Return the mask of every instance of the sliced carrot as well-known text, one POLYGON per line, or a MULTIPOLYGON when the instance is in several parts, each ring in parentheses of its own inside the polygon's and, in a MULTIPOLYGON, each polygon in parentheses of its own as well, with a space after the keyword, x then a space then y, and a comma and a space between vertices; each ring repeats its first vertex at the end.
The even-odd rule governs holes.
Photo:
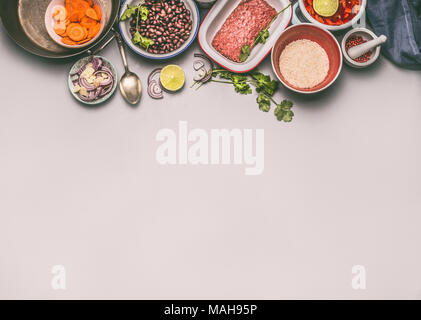
POLYGON ((84 17, 83 17, 80 23, 83 27, 90 28, 97 24, 97 21, 93 19, 86 16, 84 17))
POLYGON ((102 14, 100 6, 97 4, 96 3, 93 7, 93 8, 95 11, 97 15, 98 21, 101 20, 102 14))
POLYGON ((86 38, 87 34, 86 28, 84 29, 80 24, 76 23, 71 23, 67 28, 67 30, 66 31, 70 39, 76 42, 79 41, 84 40, 82 39, 86 38))
POLYGON ((63 43, 69 45, 77 45, 77 42, 76 42, 72 40, 68 37, 63 37, 62 40, 63 43))
POLYGON ((92 19, 97 20, 99 20, 96 12, 93 8, 88 8, 86 11, 86 16, 87 16, 92 19))
POLYGON ((70 13, 69 13, 68 17, 69 21, 74 23, 79 21, 79 16, 78 12, 74 11, 70 13))
POLYGON ((62 37, 66 34, 66 29, 54 28, 54 32, 58 35, 62 37))
POLYGON ((89 38, 87 38, 85 39, 77 42, 78 45, 80 45, 90 41, 92 39, 89 38))
POLYGON ((62 42, 71 45, 77 45, 85 43, 92 39, 100 32, 101 25, 97 22, 101 20, 102 14, 100 6, 93 0, 65 0, 65 7, 67 15, 65 19, 60 19, 55 27, 56 33, 62 36, 62 42))
POLYGON ((88 29, 86 27, 82 27, 84 32, 84 38, 82 39, 86 39, 88 36, 88 29))
MULTIPOLYGON (((65 9, 66 7, 67 15, 71 18, 69 19, 74 20, 75 14, 77 14, 77 10, 76 1, 74 0, 66 0, 65 5, 65 9)), ((77 21, 73 21, 71 22, 75 22, 77 21)))
POLYGON ((95 37, 99 32, 101 28, 101 25, 98 23, 92 27, 88 29, 88 38, 92 38, 91 39, 95 37))

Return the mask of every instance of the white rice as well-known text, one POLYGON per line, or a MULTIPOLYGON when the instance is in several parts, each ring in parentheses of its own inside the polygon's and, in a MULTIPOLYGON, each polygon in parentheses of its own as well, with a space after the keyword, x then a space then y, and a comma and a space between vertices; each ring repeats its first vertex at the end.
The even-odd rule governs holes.
POLYGON ((305 39, 301 40, 297 40, 287 45, 281 54, 279 62, 281 72, 284 78, 293 86, 303 89, 308 89, 316 86, 322 82, 327 76, 329 69, 329 59, 325 50, 317 43, 310 40, 305 39))

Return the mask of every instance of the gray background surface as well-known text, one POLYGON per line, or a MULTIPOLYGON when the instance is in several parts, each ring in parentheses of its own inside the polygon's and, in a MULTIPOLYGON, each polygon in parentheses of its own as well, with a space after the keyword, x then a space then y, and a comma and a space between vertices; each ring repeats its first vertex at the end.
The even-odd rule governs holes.
MULTIPOLYGON (((118 92, 109 103, 99 108, 85 108, 72 98, 67 87, 67 73, 72 63, 50 61, 31 56, 16 46, 0 28, 0 93, 0 298, 250 298, 421 298, 421 168, 421 78, 419 72, 401 70, 382 58, 372 69, 361 71, 345 68, 337 83, 328 91, 318 96, 304 97, 282 89, 278 97, 288 97, 296 103, 294 121, 290 124, 278 123, 273 115, 259 112, 253 96, 239 96, 228 85, 210 84, 197 91, 190 89, 194 46, 174 61, 185 69, 188 82, 184 91, 155 102, 145 94, 138 108, 127 106, 118 92), (157 130, 164 128, 176 128, 180 120, 188 121, 190 128, 263 128, 265 132, 265 172, 257 177, 245 176, 243 166, 160 166, 155 160, 157 130), (365 265, 367 272, 367 289, 356 291, 351 288, 351 267, 357 264, 365 265), (67 291, 51 289, 51 267, 58 264, 65 265, 67 274, 67 291)), ((157 65, 129 53, 129 63, 145 84, 148 73, 157 65)), ((121 76, 123 70, 117 48, 114 42, 102 54, 117 65, 121 76)), ((270 61, 266 58, 260 70, 271 73, 270 61)))

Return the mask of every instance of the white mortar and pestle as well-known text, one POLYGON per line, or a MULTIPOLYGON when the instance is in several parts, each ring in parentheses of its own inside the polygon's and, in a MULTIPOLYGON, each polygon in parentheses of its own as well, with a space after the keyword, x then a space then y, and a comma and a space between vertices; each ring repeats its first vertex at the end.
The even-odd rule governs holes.
POLYGON ((383 35, 377 37, 371 30, 364 28, 356 28, 351 30, 342 38, 342 50, 346 63, 352 67, 359 68, 363 68, 367 67, 371 65, 379 58, 381 49, 381 45, 387 41, 387 37, 383 35), (366 42, 348 49, 346 49, 346 44, 348 40, 353 37, 361 36, 366 42), (367 62, 360 62, 353 60, 371 51, 371 55, 367 62))

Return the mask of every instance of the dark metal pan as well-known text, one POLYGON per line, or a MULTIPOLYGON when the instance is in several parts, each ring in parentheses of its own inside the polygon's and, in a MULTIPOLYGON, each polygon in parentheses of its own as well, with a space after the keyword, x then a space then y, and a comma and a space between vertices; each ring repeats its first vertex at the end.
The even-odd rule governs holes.
POLYGON ((74 49, 69 49, 61 46, 51 39, 47 32, 44 20, 46 10, 51 0, 0 0, 0 12, 3 25, 12 39, 20 46, 27 51, 36 55, 48 58, 66 58, 78 55, 90 49, 103 39, 111 29, 118 15, 120 4, 120 0, 100 0, 105 18, 105 25, 102 32, 95 42, 91 45, 87 47, 74 49))

